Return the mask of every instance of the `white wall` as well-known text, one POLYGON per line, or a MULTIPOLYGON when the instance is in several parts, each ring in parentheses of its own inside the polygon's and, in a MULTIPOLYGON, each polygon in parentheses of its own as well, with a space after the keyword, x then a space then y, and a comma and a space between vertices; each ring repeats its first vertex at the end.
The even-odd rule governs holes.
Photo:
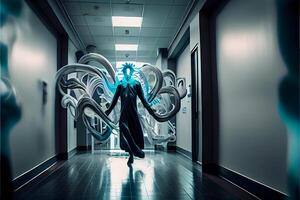
MULTIPOLYGON (((77 147, 77 138, 76 134, 77 134, 76 128, 74 128, 74 118, 71 114, 69 110, 67 112, 67 130, 68 136, 67 134, 68 146, 68 151, 70 151, 77 147)), ((68 64, 76 63, 76 57, 75 52, 76 54, 77 49, 74 45, 73 43, 69 38, 68 45, 68 64)))
MULTIPOLYGON (((162 71, 166 69, 167 69, 168 65, 167 67, 167 58, 163 57, 162 53, 160 52, 158 56, 157 55, 157 59, 155 65, 157 67, 162 71)), ((167 122, 165 122, 159 123, 158 121, 159 126, 158 130, 160 135, 168 135, 169 127, 167 122)))
POLYGON ((8 47, 11 51, 9 55, 9 70, 12 82, 16 89, 17 97, 21 104, 22 110, 22 115, 21 119, 13 129, 10 135, 10 143, 13 179, 52 157, 55 156, 55 123, 54 119, 55 111, 55 83, 54 79, 57 67, 57 43, 56 39, 45 27, 28 6, 24 3, 23 13, 11 26, 7 33, 5 27, 3 34, 7 36, 15 35, 14 41, 8 47), (48 93, 47 104, 42 106, 42 89, 40 81, 45 81, 48 85, 47 89, 48 93))
POLYGON ((275 1, 261 0, 246 1, 238 0, 231 0, 217 18, 217 28, 216 32, 218 76, 219 85, 220 119, 220 136, 219 140, 220 148, 220 165, 283 192, 286 192, 286 175, 287 145, 286 130, 278 115, 278 86, 281 79, 286 72, 284 65, 277 46, 275 1))
POLYGON ((202 103, 201 88, 202 90, 201 83, 201 69, 200 44, 200 40, 199 13, 197 13, 190 23, 190 52, 191 52, 196 48, 198 48, 198 86, 197 84, 198 92, 198 121, 197 119, 198 127, 198 135, 199 133, 198 140, 198 156, 197 160, 201 162, 202 162, 202 103))
MULTIPOLYGON (((188 151, 191 152, 192 148, 192 135, 191 128, 192 124, 191 119, 191 97, 185 96, 181 101, 181 108, 177 115, 176 116, 176 133, 177 137, 176 146, 188 151), (182 111, 186 110, 185 113, 182 111)), ((190 45, 188 45, 177 59, 177 68, 176 75, 177 73, 177 78, 185 78, 186 80, 186 86, 188 87, 191 83, 191 70, 190 49, 190 45)))

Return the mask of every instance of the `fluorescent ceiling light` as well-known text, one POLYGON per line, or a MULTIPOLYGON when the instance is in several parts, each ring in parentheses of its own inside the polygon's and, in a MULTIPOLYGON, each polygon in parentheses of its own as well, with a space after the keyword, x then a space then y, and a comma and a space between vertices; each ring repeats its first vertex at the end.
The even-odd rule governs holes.
POLYGON ((130 17, 116 16, 112 16, 112 24, 115 28, 115 26, 120 27, 141 27, 142 23, 142 17, 130 17))
POLYGON ((134 44, 115 44, 115 50, 118 51, 137 51, 138 47, 138 45, 134 44))
POLYGON ((123 64, 127 63, 131 63, 135 65, 136 68, 140 68, 145 64, 147 63, 143 62, 140 62, 132 60, 133 61, 128 60, 130 61, 116 61, 116 67, 119 71, 120 70, 123 68, 123 64))
POLYGON ((131 63, 135 65, 136 65, 136 61, 117 61, 116 64, 116 68, 119 70, 123 68, 123 64, 127 63, 131 63))

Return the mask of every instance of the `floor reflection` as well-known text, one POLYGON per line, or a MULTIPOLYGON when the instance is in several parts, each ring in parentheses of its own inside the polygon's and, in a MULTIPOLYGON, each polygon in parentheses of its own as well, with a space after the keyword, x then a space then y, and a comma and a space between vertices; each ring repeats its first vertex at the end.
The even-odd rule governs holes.
POLYGON ((228 189, 234 187, 227 182, 227 189, 221 184, 202 174, 200 166, 192 162, 188 159, 176 153, 156 152, 146 152, 146 159, 136 159, 131 168, 127 166, 128 154, 120 153, 116 153, 100 152, 93 154, 88 153, 78 154, 64 163, 49 175, 27 185, 16 192, 16 199, 41 199, 45 200, 54 199, 70 199, 75 200, 79 199, 108 200, 127 200, 131 199, 138 200, 166 200, 205 199, 211 200, 226 199, 245 199, 238 196, 235 191, 228 189))

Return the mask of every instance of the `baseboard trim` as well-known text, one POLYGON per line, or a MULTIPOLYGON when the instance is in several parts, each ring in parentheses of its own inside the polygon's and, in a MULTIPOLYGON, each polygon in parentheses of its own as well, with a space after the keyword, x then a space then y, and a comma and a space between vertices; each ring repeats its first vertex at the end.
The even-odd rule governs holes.
POLYGON ((168 151, 176 151, 176 146, 172 145, 168 145, 167 148, 168 151))
POLYGON ((18 189, 19 188, 29 182, 37 176, 46 170, 53 165, 59 160, 58 157, 59 156, 53 156, 53 157, 43 162, 37 166, 17 177, 12 181, 13 183, 14 190, 18 189))
POLYGON ((77 147, 68 152, 68 159, 72 158, 75 154, 76 156, 77 151, 77 147))
POLYGON ((183 155, 184 156, 190 158, 188 159, 192 159, 192 153, 180 147, 176 146, 176 152, 177 152, 183 155))
POLYGON ((77 148, 77 151, 90 151, 91 150, 91 146, 90 145, 88 146, 77 146, 76 150, 77 148))
POLYGON ((263 184, 249 178, 231 170, 221 166, 210 164, 205 164, 207 165, 203 165, 203 171, 220 177, 236 185, 246 191, 262 200, 266 199, 267 200, 272 199, 283 200, 287 199, 287 195, 277 190, 267 186, 263 184))

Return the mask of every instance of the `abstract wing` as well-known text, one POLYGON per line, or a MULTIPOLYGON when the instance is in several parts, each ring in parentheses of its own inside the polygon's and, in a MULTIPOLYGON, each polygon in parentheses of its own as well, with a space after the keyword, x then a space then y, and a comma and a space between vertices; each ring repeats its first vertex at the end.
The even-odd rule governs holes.
MULTIPOLYGON (((69 109, 76 120, 82 119, 86 127, 93 136, 102 142, 106 142, 112 133, 117 133, 118 129, 118 115, 120 111, 120 105, 114 111, 113 119, 109 118, 103 111, 107 109, 107 105, 109 105, 114 95, 116 88, 119 83, 115 70, 108 60, 99 54, 91 53, 82 57, 78 63, 65 66, 58 71, 56 77, 58 89, 63 96, 61 103, 63 107, 69 109), (96 118, 103 120, 105 126, 98 130, 91 125, 91 119, 96 118)), ((176 140, 175 131, 175 126, 170 120, 180 109, 181 100, 184 96, 179 94, 176 85, 176 76, 171 70, 162 71, 156 67, 149 64, 145 64, 139 69, 135 69, 134 78, 141 83, 145 97, 155 111, 151 116, 139 101, 138 106, 140 119, 143 129, 146 134, 148 139, 151 144, 158 144, 165 143, 176 140), (167 123, 169 130, 166 134, 159 131, 161 123, 167 123)))
POLYGON ((59 92, 61 93, 63 97, 61 101, 62 106, 69 109, 77 121, 81 117, 86 127, 94 137, 102 142, 106 142, 113 130, 118 130, 117 121, 115 120, 111 120, 102 110, 105 105, 111 101, 115 90, 115 70, 107 59, 98 54, 91 53, 82 57, 78 63, 64 66, 57 73, 56 79, 59 92), (94 117, 101 118, 105 124, 104 130, 99 131, 94 128, 93 127, 90 122, 94 117), (101 65, 101 68, 90 65, 93 62, 101 65))

